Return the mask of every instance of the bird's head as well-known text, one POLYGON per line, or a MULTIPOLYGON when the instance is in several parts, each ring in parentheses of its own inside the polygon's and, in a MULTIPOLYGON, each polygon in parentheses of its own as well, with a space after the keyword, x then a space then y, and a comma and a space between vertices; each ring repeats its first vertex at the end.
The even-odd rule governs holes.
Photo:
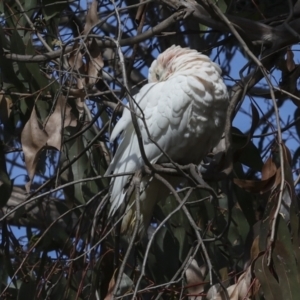
POLYGON ((186 70, 191 68, 191 64, 196 64, 194 63, 204 56, 195 50, 187 48, 181 48, 183 47, 173 45, 158 56, 156 60, 153 61, 149 70, 148 81, 151 82, 159 82, 167 80, 171 76, 176 72, 186 70))

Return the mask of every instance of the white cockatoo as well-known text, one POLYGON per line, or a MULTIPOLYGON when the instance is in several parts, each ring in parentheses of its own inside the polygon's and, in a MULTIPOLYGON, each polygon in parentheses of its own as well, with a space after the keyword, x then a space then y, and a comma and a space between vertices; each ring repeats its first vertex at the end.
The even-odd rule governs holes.
MULTIPOLYGON (((198 164, 219 141, 224 130, 226 114, 228 103, 228 92, 221 76, 221 69, 217 64, 211 61, 209 57, 191 49, 178 46, 172 46, 158 56, 153 62, 149 70, 148 82, 134 98, 135 106, 135 111, 142 136, 144 151, 151 164, 157 163, 170 162, 155 143, 151 142, 149 135, 174 162, 183 165, 192 163, 198 164)), ((111 134, 110 141, 115 140, 121 132, 121 140, 115 155, 105 175, 135 172, 145 165, 140 150, 137 136, 132 122, 130 110, 125 105, 123 115, 117 123, 111 134)), ((141 182, 140 206, 141 222, 138 233, 142 235, 148 227, 150 223, 154 207, 157 201, 166 197, 170 191, 162 183, 145 175, 141 182)), ((126 193, 126 184, 130 175, 115 176, 111 181, 110 209, 109 216, 113 216, 124 201, 126 193)), ((122 221, 121 232, 131 233, 135 223, 135 204, 131 205, 135 199, 132 195, 122 221)))

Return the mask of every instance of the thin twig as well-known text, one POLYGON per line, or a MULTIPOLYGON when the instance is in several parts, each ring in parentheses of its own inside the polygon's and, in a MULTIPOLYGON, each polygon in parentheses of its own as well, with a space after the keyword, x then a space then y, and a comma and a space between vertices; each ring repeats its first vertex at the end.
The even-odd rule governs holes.
MULTIPOLYGON (((174 214, 179 211, 182 207, 187 201, 189 197, 193 190, 193 188, 190 188, 181 203, 172 211, 168 214, 162 222, 158 225, 148 241, 146 249, 144 255, 144 257, 141 270, 140 275, 135 286, 135 289, 133 294, 133 298, 135 298, 138 292, 138 289, 142 279, 145 273, 146 265, 151 246, 157 233, 174 214)), ((178 194, 177 195, 179 198, 178 194)))
POLYGON ((273 102, 275 112, 277 128, 277 139, 279 146, 280 165, 281 171, 281 181, 279 194, 277 202, 276 210, 272 219, 271 232, 270 240, 269 240, 268 266, 271 262, 272 249, 272 245, 275 239, 276 225, 279 214, 282 201, 284 187, 285 183, 284 164, 283 145, 281 129, 280 124, 280 119, 272 83, 271 82, 263 64, 257 58, 252 52, 232 24, 227 18, 214 3, 210 0, 206 0, 209 4, 215 11, 218 15, 230 29, 245 51, 249 56, 255 63, 259 68, 266 80, 269 86, 272 100, 273 102))
POLYGON ((132 180, 133 184, 135 188, 135 206, 136 212, 134 229, 127 249, 126 254, 125 254, 121 265, 118 272, 118 276, 116 281, 112 295, 115 297, 117 293, 117 291, 121 282, 125 267, 126 264, 134 244, 139 228, 141 220, 140 207, 140 186, 141 178, 142 174, 140 170, 136 172, 136 173, 132 180))

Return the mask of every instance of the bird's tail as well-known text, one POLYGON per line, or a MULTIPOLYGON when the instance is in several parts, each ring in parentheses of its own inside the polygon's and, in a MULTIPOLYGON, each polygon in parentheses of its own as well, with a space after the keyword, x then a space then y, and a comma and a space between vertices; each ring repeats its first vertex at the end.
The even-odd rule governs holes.
POLYGON ((116 176, 112 178, 111 183, 110 198, 111 206, 109 216, 113 216, 118 209, 124 201, 126 193, 126 188, 124 188, 129 180, 130 175, 120 175, 123 173, 128 173, 133 172, 140 168, 140 160, 136 153, 138 153, 137 149, 132 149, 132 147, 136 147, 137 143, 135 135, 134 135, 129 132, 127 132, 124 137, 124 140, 120 144, 114 157, 110 165, 105 174, 106 175, 110 175, 112 171, 116 176))
MULTIPOLYGON (((158 201, 164 200, 169 196, 170 192, 169 188, 163 183, 157 179, 149 176, 145 176, 141 182, 140 204, 140 224, 138 230, 138 234, 140 237, 144 235, 150 225, 152 216, 153 216, 154 208, 158 201)), ((121 229, 121 233, 131 236, 133 232, 136 225, 137 218, 136 213, 135 194, 134 192, 131 198, 122 221, 121 229)), ((174 187, 179 184, 181 178, 171 176, 163 177, 174 187)))

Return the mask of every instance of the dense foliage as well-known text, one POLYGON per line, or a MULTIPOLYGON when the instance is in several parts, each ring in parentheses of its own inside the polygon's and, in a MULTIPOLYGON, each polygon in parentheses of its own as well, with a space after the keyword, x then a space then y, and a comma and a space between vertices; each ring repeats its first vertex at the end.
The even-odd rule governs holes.
MULTIPOLYGON (((100 0, 89 3, 78 0, 53 1, 49 0, 1 0, 0 5, 0 201, 1 208, 0 299, 133 299, 298 299, 300 290, 300 247, 298 205, 300 116, 297 55, 300 30, 300 1, 240 0, 207 0, 115 1, 100 0), (123 104, 145 84, 149 66, 158 53, 175 44, 193 48, 208 55, 221 66, 230 92, 230 104, 223 138, 201 166, 179 166, 189 180, 157 204, 147 236, 140 240, 135 236, 119 236, 118 218, 108 219, 110 177, 103 176, 117 146, 108 142, 109 135, 122 111, 123 104)), ((178 170, 171 165, 156 167, 156 175, 178 170)))

